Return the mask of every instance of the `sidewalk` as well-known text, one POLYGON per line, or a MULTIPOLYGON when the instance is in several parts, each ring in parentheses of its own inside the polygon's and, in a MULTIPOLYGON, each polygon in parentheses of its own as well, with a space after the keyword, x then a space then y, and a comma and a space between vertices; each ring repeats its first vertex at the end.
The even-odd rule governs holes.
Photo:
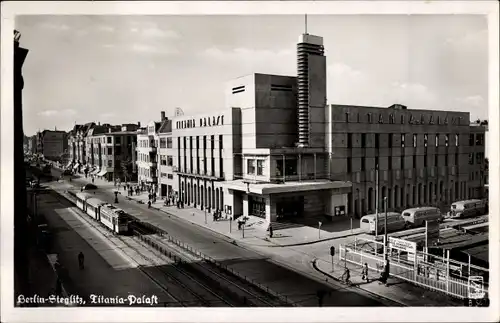
MULTIPOLYGON (((308 273, 313 275, 317 274, 340 282, 345 264, 338 262, 338 255, 334 257, 335 270, 332 272, 331 258, 329 254, 329 248, 332 243, 338 248, 338 244, 349 242, 356 236, 361 237, 366 236, 358 229, 333 232, 321 231, 318 237, 318 230, 310 227, 298 227, 276 230, 273 238, 270 239, 265 227, 257 223, 263 219, 252 217, 247 223, 244 233, 244 239, 242 230, 237 230, 237 221, 222 220, 214 221, 212 215, 207 212, 205 221, 205 212, 191 207, 179 209, 175 206, 164 207, 164 199, 152 204, 152 208, 208 229, 239 244, 259 252, 261 251, 269 255, 278 262, 302 271, 298 266, 303 266, 308 263, 310 269, 308 273)), ((366 292, 389 300, 395 306, 401 305, 406 306, 442 306, 448 304, 452 306, 463 305, 442 294, 430 291, 393 278, 389 279, 389 286, 381 285, 375 280, 380 274, 370 269, 369 276, 371 281, 367 283, 361 280, 361 267, 352 264, 348 264, 351 274, 351 280, 356 287, 366 292)), ((131 200, 140 201, 147 204, 148 198, 147 192, 129 197, 131 200)), ((111 187, 109 191, 114 192, 117 188, 111 187)), ((121 194, 126 195, 122 187, 121 194)), ((100 185, 96 180, 96 185, 100 185)))
MULTIPOLYGON (((229 218, 224 218, 214 221, 212 213, 206 212, 185 204, 183 209, 176 206, 164 206, 164 199, 157 199, 157 202, 151 204, 152 208, 178 217, 200 226, 207 228, 220 234, 236 240, 242 238, 244 233, 245 238, 255 238, 264 242, 264 245, 271 247, 285 247, 312 244, 325 241, 358 235, 362 232, 360 229, 346 230, 337 232, 330 232, 322 230, 318 233, 318 229, 307 226, 303 226, 292 224, 287 228, 274 229, 273 238, 269 238, 268 226, 264 220, 260 218, 252 216, 248 216, 244 230, 238 230, 238 221, 230 221, 229 218)), ((119 192, 127 198, 147 204, 148 200, 148 193, 144 192, 139 194, 128 197, 122 186, 119 192)), ((109 190, 113 192, 118 189, 114 187, 109 190)))

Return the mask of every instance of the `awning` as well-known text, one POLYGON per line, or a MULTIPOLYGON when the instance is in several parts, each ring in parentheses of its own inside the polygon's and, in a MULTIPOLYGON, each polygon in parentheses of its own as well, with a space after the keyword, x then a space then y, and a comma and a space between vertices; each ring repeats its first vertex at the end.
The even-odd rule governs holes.
POLYGON ((92 175, 96 175, 101 171, 99 170, 101 169, 98 168, 94 169, 91 173, 92 175))
POLYGON ((79 166, 78 162, 77 165, 76 163, 73 167, 73 169, 77 169, 79 166))
POLYGON ((98 176, 103 176, 108 172, 105 170, 100 171, 97 175, 98 176))
POLYGON ((70 168, 73 162, 71 160, 67 165, 67 166, 65 167, 70 168))

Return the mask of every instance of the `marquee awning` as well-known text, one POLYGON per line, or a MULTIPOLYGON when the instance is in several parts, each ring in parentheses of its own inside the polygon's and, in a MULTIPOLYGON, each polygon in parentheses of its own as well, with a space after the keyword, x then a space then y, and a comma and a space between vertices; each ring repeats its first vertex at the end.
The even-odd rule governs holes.
POLYGON ((92 175, 96 175, 101 171, 99 170, 101 169, 98 168, 94 169, 91 173, 92 175))
POLYGON ((77 162, 73 167, 73 169, 77 169, 79 166, 79 165, 77 162))
POLYGON ((108 172, 105 170, 100 171, 97 175, 98 176, 103 176, 108 172))

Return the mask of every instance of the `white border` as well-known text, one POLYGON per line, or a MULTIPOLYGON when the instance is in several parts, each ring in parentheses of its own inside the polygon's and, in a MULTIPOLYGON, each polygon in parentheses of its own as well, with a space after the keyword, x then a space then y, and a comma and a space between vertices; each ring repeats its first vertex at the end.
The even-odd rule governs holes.
MULTIPOLYGON (((498 307, 499 238, 498 199, 490 198, 490 240, 491 308, 361 308, 312 308, 279 310, 267 309, 127 309, 21 309, 13 309, 13 270, 12 266, 13 252, 13 191, 13 159, 13 113, 12 109, 13 87, 12 61, 14 20, 15 15, 38 14, 110 15, 115 14, 151 15, 168 14, 174 15, 237 14, 333 14, 337 15, 358 14, 477 14, 488 15, 489 37, 489 132, 489 138, 499 138, 499 33, 498 3, 494 1, 392 1, 278 2, 274 1, 264 2, 167 2, 50 2, 2 2, 1 84, 1 203, 1 271, 1 296, 2 320, 10 322, 63 322, 71 320, 77 322, 145 321, 158 322, 166 321, 187 322, 264 322, 272 321, 279 322, 377 321, 382 322, 438 321, 471 322, 499 320, 498 307)), ((499 140, 491 140, 490 145, 490 196, 499 197, 499 140)))

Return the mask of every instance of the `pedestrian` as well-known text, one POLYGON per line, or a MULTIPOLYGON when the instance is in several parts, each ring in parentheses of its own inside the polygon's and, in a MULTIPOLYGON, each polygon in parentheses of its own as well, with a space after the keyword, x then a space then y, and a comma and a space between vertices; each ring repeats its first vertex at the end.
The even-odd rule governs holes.
POLYGON ((273 230, 272 225, 270 225, 269 230, 269 235, 271 239, 273 236, 273 230))
POLYGON ((93 176, 91 180, 92 182, 93 184, 94 182, 94 178, 93 176))
POLYGON ((368 273, 368 266, 366 262, 363 267, 362 274, 362 280, 366 280, 367 284, 369 282, 368 273))

